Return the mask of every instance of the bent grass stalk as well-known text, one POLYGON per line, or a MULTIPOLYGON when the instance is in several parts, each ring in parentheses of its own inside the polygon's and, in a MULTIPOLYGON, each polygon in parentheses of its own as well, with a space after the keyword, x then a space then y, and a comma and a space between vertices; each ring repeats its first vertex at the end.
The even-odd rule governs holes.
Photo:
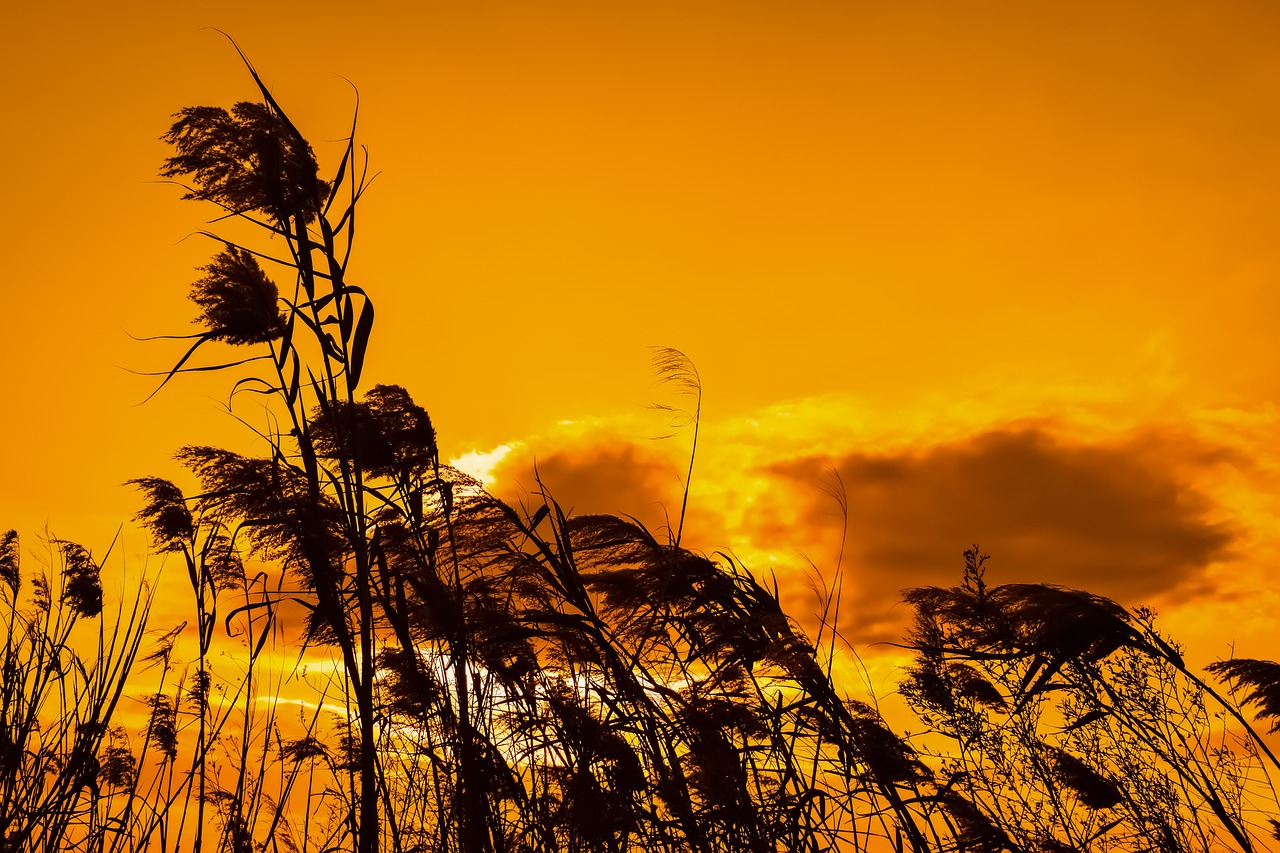
MULTIPOLYGON (((6 624, 0 707, 0 833, 5 849, 300 851, 675 851, 889 850, 1262 849, 1272 755, 1236 705, 1189 671, 1148 619, 1098 596, 1041 585, 986 586, 980 551, 967 552, 963 585, 908 592, 917 620, 903 694, 930 731, 907 740, 894 731, 876 707, 850 699, 835 677, 844 576, 842 543, 833 583, 822 586, 816 642, 782 610, 777 593, 729 554, 701 555, 683 544, 703 392, 696 369, 678 350, 657 350, 658 375, 695 398, 693 443, 677 522, 662 541, 628 517, 568 515, 541 484, 531 507, 511 508, 441 460, 429 414, 401 386, 361 384, 375 314, 370 296, 347 279, 358 205, 370 180, 352 125, 332 181, 322 180, 312 149, 246 59, 261 101, 181 110, 165 139, 175 147, 162 172, 229 218, 247 222, 284 249, 276 255, 223 240, 191 289, 202 328, 157 387, 188 371, 241 371, 230 392, 260 394, 272 414, 260 457, 194 445, 178 452, 200 486, 194 497, 155 477, 134 481, 146 498, 139 520, 188 573, 192 622, 157 636, 138 759, 114 719, 139 654, 150 597, 105 629, 97 562, 79 545, 50 541, 59 581, 37 574, 21 607, 16 537, 0 539, 0 578, 6 624), (97 619, 97 654, 81 658, 71 647, 75 626, 97 619), (201 365, 207 347, 250 353, 201 365), (264 267, 294 277, 284 297, 264 267), (312 684, 308 699, 286 696, 312 684)), ((1272 669, 1244 661, 1218 670, 1267 716, 1279 707, 1272 669)), ((837 473, 829 488, 847 515, 837 473)))

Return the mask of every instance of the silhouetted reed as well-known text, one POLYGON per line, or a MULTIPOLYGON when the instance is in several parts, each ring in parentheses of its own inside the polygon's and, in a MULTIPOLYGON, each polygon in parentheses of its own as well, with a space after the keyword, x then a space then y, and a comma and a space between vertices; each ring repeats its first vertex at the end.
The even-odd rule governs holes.
MULTIPOLYGON (((1041 584, 985 585, 984 556, 976 547, 966 553, 965 577, 961 587, 912 589, 905 595, 918 614, 911 641, 917 657, 901 690, 913 708, 937 736, 929 750, 945 781, 936 801, 957 825, 957 842, 979 849, 1145 849, 1164 850, 1257 849, 1265 830, 1255 810, 1278 808, 1270 773, 1278 769, 1273 757, 1234 704, 1188 670, 1178 649, 1158 634, 1150 610, 1128 611, 1109 600, 1082 591, 1041 584)), ((1210 668, 1228 675, 1257 672, 1265 683, 1269 669, 1230 660, 1210 668)))
POLYGON ((138 654, 151 595, 144 591, 108 622, 103 616, 104 604, 99 561, 82 545, 48 536, 43 543, 46 565, 24 576, 17 533, 10 531, 0 541, 0 604, 5 630, 0 659, 0 838, 5 850, 59 850, 101 833, 128 807, 115 793, 131 784, 135 766, 123 732, 110 724, 124 697, 127 676, 138 654))
MULTIPOLYGON (((854 700, 833 677, 842 575, 825 588, 816 643, 780 607, 778 592, 729 555, 696 553, 682 545, 703 389, 695 367, 677 350, 656 351, 658 375, 696 400, 680 417, 695 429, 679 519, 662 539, 627 517, 567 514, 541 484, 526 506, 512 508, 442 460, 431 418, 402 386, 360 383, 375 312, 368 293, 346 280, 357 206, 368 183, 353 127, 332 180, 323 180, 312 149, 250 66, 263 102, 183 109, 165 138, 176 149, 161 173, 190 183, 185 193, 272 236, 275 255, 223 240, 191 286, 202 329, 159 386, 190 370, 238 370, 231 396, 252 391, 268 400, 274 420, 257 456, 195 445, 177 452, 200 488, 191 497, 167 479, 133 479, 144 500, 137 519, 189 580, 190 619, 142 638, 148 596, 110 630, 99 627, 97 659, 80 658, 70 644, 76 626, 104 610, 99 563, 81 546, 50 540, 59 572, 34 575, 24 607, 16 533, 0 539, 0 593, 8 616, 0 713, 0 850, 382 851, 457 853, 584 851, 990 851, 1258 849, 1276 799, 1269 782, 1275 760, 1234 702, 1188 671, 1178 650, 1155 630, 1152 615, 1086 592, 1041 584, 986 586, 983 554, 969 551, 961 586, 907 591, 916 619, 902 694, 928 731, 905 738, 870 703, 854 700), (112 719, 131 676, 137 741, 112 719), (227 362, 197 364, 207 345, 239 348, 227 362), (293 707, 280 694, 292 683, 312 690, 293 707), (266 270, 293 278, 282 289, 266 270)), ((1228 660, 1213 668, 1267 719, 1280 708, 1276 663, 1228 660)), ((848 512, 838 475, 828 489, 848 512)))
MULTIPOLYGON (((333 648, 342 662, 339 682, 347 713, 342 756, 297 739, 283 753, 335 778, 323 790, 347 798, 345 819, 323 844, 370 851, 385 845, 398 850, 816 849, 835 842, 869 811, 919 847, 924 845, 901 792, 914 796, 924 769, 870 707, 845 703, 814 649, 750 572, 728 558, 710 559, 679 547, 684 515, 666 543, 628 520, 609 516, 568 517, 545 492, 527 512, 505 506, 464 475, 441 463, 430 418, 402 387, 380 384, 360 394, 360 373, 374 314, 368 294, 344 280, 356 205, 365 185, 354 177, 358 149, 350 139, 333 182, 318 182, 310 148, 255 75, 265 104, 183 110, 167 138, 179 148, 163 173, 193 180, 187 197, 208 200, 286 240, 290 252, 270 266, 293 270, 295 297, 276 304, 258 252, 228 243, 192 288, 206 330, 165 379, 185 370, 198 347, 214 341, 268 350, 231 363, 270 362, 272 375, 247 377, 238 384, 277 398, 283 429, 267 438, 271 452, 257 459, 214 448, 188 447, 178 455, 200 480, 201 495, 189 504, 257 558, 282 565, 295 584, 271 603, 300 603, 309 613, 299 642, 333 648)), ((143 514, 164 550, 179 550, 169 527, 187 528, 169 489, 142 480, 152 499, 143 514)), ((686 415, 696 430, 701 389, 693 364, 676 350, 659 350, 659 374, 699 401, 686 415)))
MULTIPOLYGON (((357 204, 366 186, 353 135, 332 181, 321 181, 310 147, 254 73, 264 104, 184 110, 166 138, 179 149, 163 173, 195 182, 187 192, 284 239, 288 256, 270 256, 228 243, 192 287, 205 331, 165 380, 184 369, 197 347, 212 340, 266 351, 230 363, 271 365, 236 384, 276 399, 281 426, 261 458, 191 446, 178 455, 199 478, 202 495, 185 504, 216 526, 216 541, 282 567, 292 581, 242 607, 243 614, 300 603, 308 614, 296 644, 335 650, 339 716, 337 746, 316 738, 318 711, 301 736, 275 746, 289 773, 268 826, 273 833, 297 813, 285 804, 305 766, 303 850, 310 841, 315 799, 343 803, 316 843, 323 849, 477 851, 627 850, 1026 849, 1064 849, 1117 843, 1188 849, 1225 838, 1248 850, 1252 831, 1241 802, 1257 766, 1211 746, 1206 690, 1146 619, 1093 594, 1044 585, 985 586, 980 555, 971 551, 962 588, 911 590, 917 659, 902 690, 928 724, 960 745, 956 754, 898 736, 871 705, 849 700, 832 678, 835 631, 822 625, 832 649, 822 655, 782 610, 777 596, 734 560, 681 547, 688 488, 670 538, 663 542, 631 520, 612 516, 569 517, 544 489, 517 511, 441 461, 430 417, 399 385, 359 386, 374 315, 369 294, 345 280, 357 204), (258 260, 293 274, 292 297, 280 298, 258 260)), ((691 471, 703 390, 696 370, 680 352, 662 348, 655 356, 659 375, 696 400, 680 417, 694 427, 691 471)), ((141 482, 153 499, 143 514, 164 550, 187 525, 171 491, 141 482)), ((258 836, 259 825, 242 817, 224 822, 224 847, 258 836)), ((825 618, 839 618, 829 597, 825 618)))

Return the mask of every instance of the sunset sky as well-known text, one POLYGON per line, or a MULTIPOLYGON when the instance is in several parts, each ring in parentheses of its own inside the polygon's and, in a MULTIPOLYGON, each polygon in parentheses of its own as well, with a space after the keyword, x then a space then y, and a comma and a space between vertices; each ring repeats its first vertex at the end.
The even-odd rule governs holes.
POLYGON ((734 553, 756 572, 775 571, 797 618, 812 611, 811 578, 834 576, 842 529, 837 504, 824 490, 838 471, 849 505, 842 628, 860 651, 900 637, 902 587, 956 582, 972 542, 991 553, 990 581, 1054 581, 1155 608, 1200 663, 1231 653, 1274 659, 1280 559, 1280 6, 1267 2, 562 2, 427 3, 22 4, 1 29, 6 314, 0 345, 7 370, 0 524, 31 536, 45 526, 100 552, 124 523, 124 559, 140 564, 147 541, 129 520, 141 502, 125 479, 180 475, 171 453, 189 443, 260 452, 249 428, 266 426, 259 403, 240 399, 227 415, 228 375, 182 377, 140 406, 159 380, 128 372, 166 370, 181 353, 177 344, 130 338, 193 331, 188 288, 217 245, 192 235, 215 214, 154 179, 167 150, 159 138, 181 107, 254 99, 254 85, 219 28, 235 38, 313 145, 325 171, 334 169, 360 91, 359 137, 378 176, 361 206, 353 278, 378 305, 367 381, 401 383, 432 413, 444 452, 514 499, 533 485, 533 462, 552 491, 577 512, 627 512, 656 527, 678 509, 691 432, 668 437, 667 416, 647 406, 681 402, 654 380, 648 345, 679 347, 696 363, 704 384, 703 419, 685 543, 734 553))

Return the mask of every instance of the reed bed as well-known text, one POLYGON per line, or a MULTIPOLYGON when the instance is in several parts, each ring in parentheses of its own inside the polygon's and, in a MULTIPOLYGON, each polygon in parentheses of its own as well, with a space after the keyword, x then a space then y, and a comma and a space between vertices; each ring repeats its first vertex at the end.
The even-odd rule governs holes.
MULTIPOLYGON (((104 628, 98 563, 78 544, 49 540, 53 572, 33 575, 25 605, 16 533, 0 546, 0 590, 7 620, 0 699, 0 836, 4 851, 466 851, 942 851, 1263 849, 1276 829, 1275 758, 1240 706, 1251 702, 1265 718, 1280 709, 1280 667, 1261 660, 1222 663, 1223 694, 1188 669, 1151 617, 1090 594, 1043 585, 986 587, 981 552, 970 550, 961 586, 908 591, 917 619, 901 693, 925 728, 908 738, 832 679, 839 597, 838 566, 816 643, 781 609, 777 588, 726 554, 702 555, 681 544, 688 491, 670 536, 660 537, 624 516, 569 516, 546 489, 514 508, 442 461, 430 415, 401 386, 362 382, 375 302, 347 276, 368 169, 353 129, 331 178, 323 180, 311 148, 246 59, 261 101, 181 110, 165 137, 175 150, 161 172, 226 218, 248 222, 273 252, 221 239, 191 287, 201 327, 157 387, 189 371, 227 370, 233 393, 267 399, 277 427, 258 435, 260 455, 195 445, 180 449, 196 493, 156 477, 133 480, 155 548, 188 577, 190 619, 145 635, 147 593, 104 628), (144 710, 131 731, 117 721, 127 687, 144 710), (88 621, 96 626, 96 651, 84 657, 70 639, 88 621)), ((702 389, 694 366, 675 350, 659 350, 657 369, 692 401, 687 413, 696 439, 702 389)))

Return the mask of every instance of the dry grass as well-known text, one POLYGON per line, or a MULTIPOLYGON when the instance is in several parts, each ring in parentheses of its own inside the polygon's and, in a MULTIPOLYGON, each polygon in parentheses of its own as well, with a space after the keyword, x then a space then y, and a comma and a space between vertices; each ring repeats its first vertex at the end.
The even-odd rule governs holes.
MULTIPOLYGON (((731 558, 682 548, 680 524, 664 540, 625 517, 569 517, 545 490, 527 507, 511 508, 441 461, 430 417, 401 386, 360 384, 375 314, 371 297, 345 277, 367 173, 353 130, 332 180, 323 180, 310 147, 250 66, 263 102, 183 109, 166 138, 176 147, 162 173, 191 183, 185 193, 255 225, 285 251, 276 256, 224 241, 191 289, 203 328, 159 385, 189 370, 236 370, 232 396, 252 391, 268 399, 280 428, 263 436, 258 457, 200 446, 178 452, 200 486, 192 498, 164 479, 135 479, 156 549, 185 566, 191 596, 189 625, 157 634, 142 655, 145 594, 108 629, 99 626, 96 655, 84 659, 70 644, 78 623, 103 624, 98 564, 84 548, 53 539, 48 547, 59 571, 33 580, 24 606, 16 536, 0 541, 0 586, 7 617, 0 703, 0 832, 4 850, 451 851, 685 851, 1259 849, 1277 805, 1268 774, 1276 764, 1237 708, 1188 671, 1148 617, 1086 592, 1039 585, 986 586, 980 552, 969 552, 962 586, 909 592, 919 620, 909 643, 917 655, 902 690, 930 731, 909 741, 831 680, 840 577, 830 586, 822 652, 779 607, 777 594, 731 558), (145 679, 146 716, 132 734, 112 724, 128 679, 145 679), (202 365, 206 347, 237 347, 232 357, 202 365), (301 683, 314 692, 296 707, 281 697, 301 683)), ((1235 661, 1219 668, 1268 714, 1273 713, 1274 664, 1235 661)), ((695 456, 702 387, 694 366, 676 350, 657 351, 658 371, 690 396, 695 456)))

